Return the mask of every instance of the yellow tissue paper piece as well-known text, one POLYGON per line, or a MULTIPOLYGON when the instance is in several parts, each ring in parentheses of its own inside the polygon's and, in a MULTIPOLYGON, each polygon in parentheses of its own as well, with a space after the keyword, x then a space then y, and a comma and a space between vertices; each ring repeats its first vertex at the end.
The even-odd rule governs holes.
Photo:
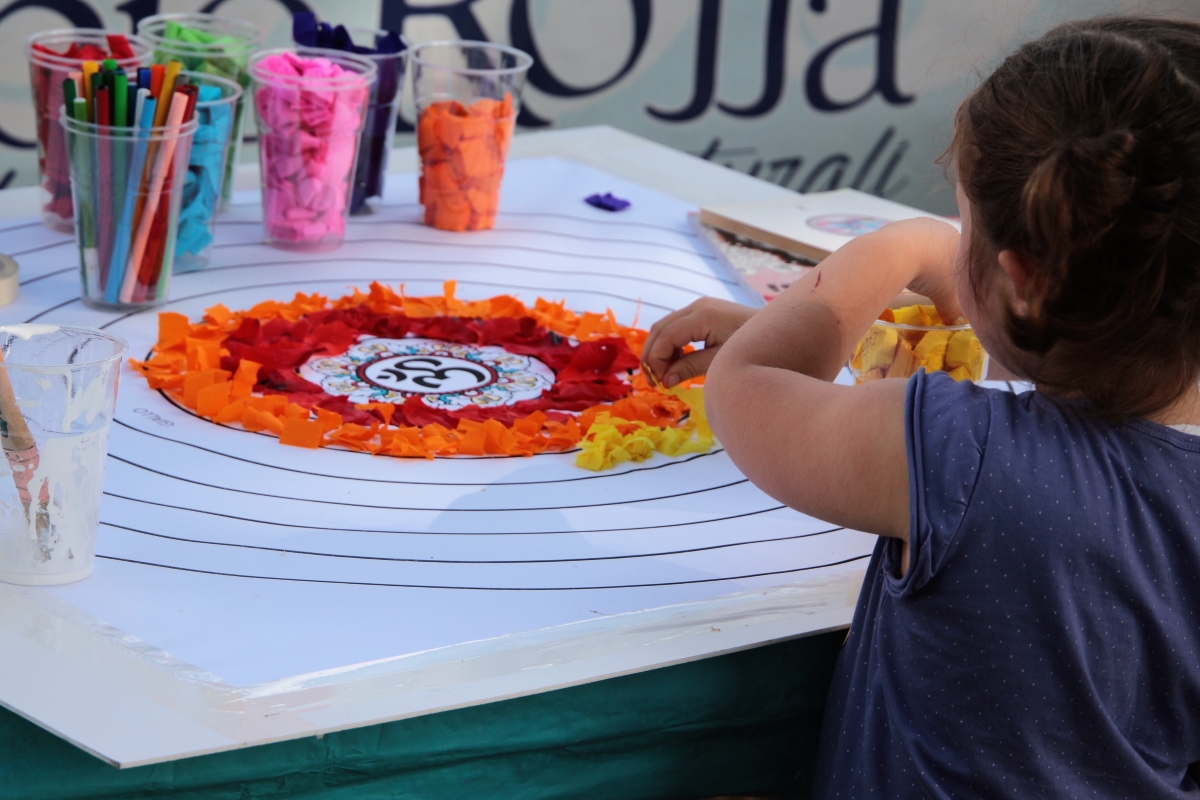
POLYGON ((873 326, 867 333, 861 343, 862 370, 867 371, 875 369, 886 369, 893 361, 899 341, 899 334, 895 328, 883 326, 873 326))
POLYGON ((580 449, 575 462, 578 467, 594 471, 606 470, 626 461, 641 462, 658 452, 670 457, 693 453, 709 452, 715 442, 705 414, 702 387, 674 389, 668 393, 686 401, 690 407, 687 423, 679 427, 660 428, 643 422, 622 419, 605 412, 599 413, 580 444, 580 449))
POLYGON ((945 366, 951 370, 960 367, 966 367, 971 374, 981 372, 983 363, 983 348, 972 331, 959 331, 953 335, 949 341, 945 355, 945 366))
POLYGON ((945 356, 948 344, 955 332, 949 331, 930 331, 924 335, 917 345, 914 352, 928 371, 943 370, 945 363, 945 356))

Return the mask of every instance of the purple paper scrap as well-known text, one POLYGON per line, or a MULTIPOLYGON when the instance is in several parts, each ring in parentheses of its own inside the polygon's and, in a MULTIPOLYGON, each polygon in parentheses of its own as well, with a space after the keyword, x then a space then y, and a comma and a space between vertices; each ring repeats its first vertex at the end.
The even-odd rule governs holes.
POLYGON ((611 212, 615 212, 623 210, 631 205, 629 201, 616 197, 610 193, 602 194, 594 194, 585 198, 585 202, 594 207, 611 212))

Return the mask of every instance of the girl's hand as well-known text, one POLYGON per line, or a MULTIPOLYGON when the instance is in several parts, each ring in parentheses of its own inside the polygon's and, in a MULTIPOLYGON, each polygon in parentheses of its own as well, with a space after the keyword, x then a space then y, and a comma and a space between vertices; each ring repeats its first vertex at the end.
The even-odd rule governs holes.
POLYGON ((643 348, 642 358, 643 368, 652 380, 656 380, 668 388, 686 380, 704 375, 720 347, 747 321, 755 314, 755 309, 735 303, 711 298, 703 298, 666 316, 653 325, 643 348), (685 354, 682 348, 694 342, 704 342, 704 348, 685 354))
MULTIPOLYGON (((954 258, 943 258, 924 260, 917 275, 905 287, 910 291, 929 298, 945 324, 952 325, 963 315, 957 294, 954 272, 958 267, 954 258)), ((957 237, 946 224, 924 218, 895 222, 887 226, 892 234, 903 236, 919 248, 925 248, 931 232, 937 237, 951 239, 957 244, 957 237)))

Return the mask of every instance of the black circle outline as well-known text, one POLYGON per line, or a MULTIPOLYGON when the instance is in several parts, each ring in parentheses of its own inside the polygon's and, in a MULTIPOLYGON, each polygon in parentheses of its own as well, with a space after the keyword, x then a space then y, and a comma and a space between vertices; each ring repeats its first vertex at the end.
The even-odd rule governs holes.
POLYGON ((177 537, 130 527, 105 521, 102 525, 152 537, 188 544, 256 550, 295 555, 353 560, 404 563, 431 564, 512 565, 614 561, 669 556, 809 538, 845 530, 842 526, 796 535, 740 542, 734 542, 695 548, 651 553, 555 559, 507 560, 480 560, 413 558, 326 553, 256 545, 209 541, 177 537))
MULTIPOLYGON (((132 317, 151 312, 157 313, 172 304, 183 301, 188 301, 203 297, 230 291, 239 291, 245 289, 270 288, 293 285, 295 281, 278 283, 260 284, 217 290, 190 295, 180 298, 172 299, 162 305, 127 312, 97 328, 102 330, 132 317)), ((220 426, 228 430, 260 436, 267 438, 275 438, 262 433, 253 432, 204 419, 197 414, 176 402, 161 390, 158 390, 160 395, 178 410, 196 419, 220 426)), ((582 290, 582 294, 595 294, 605 297, 609 297, 629 303, 636 303, 630 298, 606 292, 597 292, 590 290, 582 290)), ((460 285, 483 286, 505 289, 504 285, 477 281, 459 281, 460 285)), ((114 420, 127 428, 168 441, 173 441, 182 444, 188 444, 176 440, 154 435, 117 420, 114 415, 114 420)), ((26 320, 27 324, 39 318, 44 314, 51 312, 80 299, 80 298, 61 304, 26 320)), ((621 475, 658 468, 656 467, 647 467, 643 468, 631 469, 615 475, 621 475)), ((343 283, 344 279, 324 279, 313 282, 318 283, 343 283)), ((590 475, 571 480, 585 480, 606 477, 610 475, 590 475)), ((537 453, 530 457, 563 455, 561 453, 537 453)), ((442 482, 429 482, 429 485, 473 485, 471 484, 446 484, 442 482)), ((513 456, 482 456, 472 458, 509 458, 513 456)), ((649 303, 643 304, 663 310, 670 310, 665 307, 649 303)), ((379 280, 375 278, 356 278, 348 279, 353 281, 370 280, 379 280)), ((403 278, 400 280, 430 280, 427 278, 403 278)), ((436 458, 456 458, 453 456, 436 456, 436 458)), ((219 269, 230 269, 234 267, 224 267, 219 269)), ((637 304, 642 305, 642 301, 638 299, 637 304)), ((576 452, 575 449, 563 453, 576 452)), ((548 291, 567 291, 552 289, 548 291)), ((396 458, 403 458, 400 456, 389 456, 396 458)), ((358 452, 348 450, 344 452, 358 452)), ((320 474, 318 473, 304 473, 308 474, 320 474)), ((323 476, 327 477, 338 477, 336 476, 323 476)), ((722 452, 723 448, 717 451, 722 452)), ((252 267, 257 265, 247 265, 252 267)), ((529 485, 534 485, 531 481, 529 485)), ((360 455, 369 455, 364 453, 360 455)))
POLYGON ((762 509, 703 520, 621 528, 545 531, 474 532, 468 531, 418 531, 342 528, 332 528, 328 526, 312 526, 237 516, 213 511, 191 508, 121 495, 114 492, 104 491, 105 495, 130 502, 256 524, 297 529, 338 533, 359 533, 389 535, 424 536, 530 536, 616 533, 655 530, 710 524, 756 516, 784 509, 786 505, 781 504, 762 509))
MULTIPOLYGON (((691 250, 675 245, 651 241, 608 238, 536 229, 507 228, 493 229, 493 233, 504 234, 510 233, 521 234, 532 234, 590 242, 608 243, 615 242, 629 245, 659 247, 710 261, 718 261, 716 256, 691 250)), ((379 220, 359 219, 351 221, 356 225, 365 225, 369 226, 382 225, 394 226, 399 225, 428 229, 423 222, 408 220, 379 220)), ((263 225, 262 220, 221 220, 220 225, 263 225)), ((345 239, 344 244, 352 243, 365 240, 345 239)), ((696 272, 693 274, 702 275, 706 273, 696 272)), ((732 282, 724 279, 717 277, 724 282, 732 282)), ((221 246, 229 246, 228 243, 221 246)))
POLYGON ((471 508, 445 509, 399 506, 381 506, 267 494, 248 490, 215 485, 192 479, 177 476, 133 462, 109 452, 108 457, 132 467, 170 479, 211 489, 279 500, 356 508, 365 508, 386 511, 415 511, 449 513, 492 513, 546 511, 558 511, 646 503, 689 496, 738 486, 749 482, 748 477, 720 485, 655 497, 577 505, 515 508, 471 508))
MULTIPOLYGON (((697 453, 671 459, 662 463, 619 472, 608 472, 582 475, 572 478, 538 481, 490 482, 453 483, 445 481, 403 481, 361 477, 349 478, 351 480, 391 485, 486 486, 530 486, 619 477, 689 463, 698 459, 724 453, 724 448, 715 447, 706 453, 697 453)), ((318 477, 349 479, 344 476, 313 472, 260 462, 234 455, 215 451, 190 442, 186 442, 157 434, 131 425, 115 418, 114 422, 131 431, 173 444, 189 447, 218 456, 271 469, 318 477)), ((177 408, 190 414, 190 410, 180 406, 168 396, 162 394, 160 389, 159 394, 177 408)), ((210 424, 243 433, 244 429, 214 422, 210 424)), ((278 439, 268 434, 244 431, 270 439, 278 439)), ((374 457, 403 458, 392 454, 378 454, 374 457)), ((338 452, 364 454, 357 451, 337 449, 338 452)), ((510 458, 510 456, 484 456, 479 458, 510 458)), ((575 450, 543 455, 565 455, 575 450)))
POLYGON ((468 586, 444 586, 413 584, 396 584, 373 582, 341 581, 319 579, 248 575, 182 567, 97 554, 97 558, 157 568, 224 577, 291 582, 364 586, 386 588, 398 588, 467 591, 520 591, 541 592, 640 589, 725 582, 797 573, 847 564, 871 558, 872 553, 828 563, 786 570, 773 571, 736 576, 643 584, 631 584, 600 586, 556 587, 490 587, 468 586))

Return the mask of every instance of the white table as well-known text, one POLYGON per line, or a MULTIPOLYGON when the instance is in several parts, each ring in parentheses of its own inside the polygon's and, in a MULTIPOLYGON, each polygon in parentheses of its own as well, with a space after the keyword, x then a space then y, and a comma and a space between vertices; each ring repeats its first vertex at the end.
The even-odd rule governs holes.
MULTIPOLYGON (((850 622, 872 537, 843 531, 839 547, 845 562, 816 572, 762 580, 730 595, 717 591, 685 602, 600 613, 596 618, 438 646, 427 651, 342 663, 330 668, 256 681, 225 681, 159 649, 154 641, 130 641, 128 632, 81 613, 65 594, 0 585, 0 703, 111 763, 133 766, 313 735, 505 699, 699 659, 846 626, 850 622)), ((605 126, 520 135, 513 142, 512 158, 555 156, 596 167, 615 177, 694 203, 767 200, 790 194, 786 190, 605 126)), ((226 247, 254 247, 253 198, 232 210, 219 234, 231 237, 226 247)), ((734 281, 715 276, 680 279, 668 302, 681 304, 710 286, 734 298, 741 290, 734 281)), ((0 192, 0 219, 30 215, 36 207, 36 190, 23 188, 0 192)), ((416 154, 409 147, 395 152, 390 172, 412 172, 416 154)), ((47 293, 52 282, 73 280, 70 270, 57 274, 39 261, 45 280, 35 292, 47 293)), ((111 324, 113 316, 79 309, 80 324, 111 324)), ((239 170, 239 189, 253 189, 257 170, 250 166, 239 170)), ((148 391, 128 374, 121 388, 124 398, 148 391)), ((233 272, 214 270, 208 276, 187 278, 193 288, 202 280, 223 281, 233 272)), ((575 285, 592 285, 569 271, 542 270, 575 285)), ((680 204, 669 225, 687 231, 680 204)), ((110 469, 109 482, 131 479, 118 467, 110 469)), ((427 232, 408 227, 411 247, 427 232)), ((54 309, 38 310, 41 321, 56 321, 54 309)), ((179 308, 194 316, 203 306, 197 301, 179 308)), ((340 252, 353 261, 356 246, 348 242, 340 252)), ((305 258, 295 258, 297 274, 307 275, 305 258)), ((1 321, 17 321, 17 306, 1 321)), ((110 451, 126 445, 117 436, 110 451)), ((274 269, 285 276, 287 260, 274 269)), ((574 257, 588 258, 582 245, 574 257)))

